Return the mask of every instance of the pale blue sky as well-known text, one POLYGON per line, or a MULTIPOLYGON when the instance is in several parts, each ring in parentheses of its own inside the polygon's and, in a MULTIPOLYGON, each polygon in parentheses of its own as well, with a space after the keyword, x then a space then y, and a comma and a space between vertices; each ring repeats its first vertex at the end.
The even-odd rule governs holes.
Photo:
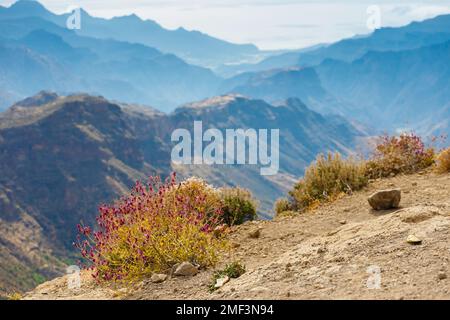
MULTIPOLYGON (((46 7, 55 12, 61 13, 74 6, 81 6, 94 16, 109 17, 134 13, 142 18, 155 20, 166 28, 174 29, 181 26, 189 30, 198 30, 223 39, 239 43, 251 42, 263 49, 299 48, 319 43, 334 41, 357 34, 368 33, 366 8, 371 5, 379 5, 381 12, 381 22, 383 26, 400 26, 415 20, 421 20, 441 14, 450 12, 450 0, 436 0, 432 1, 422 0, 411 1, 399 0, 395 1, 381 0, 344 0, 340 1, 322 0, 160 0, 40 0, 46 7)), ((10 5, 15 0, 0 0, 1 5, 10 5)))

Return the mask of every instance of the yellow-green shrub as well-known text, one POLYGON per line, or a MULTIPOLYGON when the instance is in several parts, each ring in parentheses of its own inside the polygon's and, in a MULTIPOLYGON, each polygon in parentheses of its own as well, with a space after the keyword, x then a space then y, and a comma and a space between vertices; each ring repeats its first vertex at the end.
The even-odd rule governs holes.
POLYGON ((445 173, 450 172, 450 148, 447 149, 441 152, 437 158, 436 164, 436 168, 437 172, 441 173, 445 173))
POLYGON ((315 206, 322 202, 329 201, 334 199, 343 193, 349 193, 362 188, 367 185, 367 179, 364 174, 364 166, 363 162, 352 159, 343 159, 339 153, 328 153, 328 156, 319 155, 314 163, 307 168, 304 176, 294 187, 290 194, 293 201, 292 205, 296 211, 302 211, 315 206))
MULTIPOLYGON (((174 186, 168 191, 164 197, 164 200, 167 206, 176 204, 176 198, 184 197, 186 202, 190 204, 191 209, 195 210, 202 214, 206 219, 210 217, 214 219, 220 215, 222 221, 224 217, 223 206, 220 190, 215 188, 202 179, 197 177, 192 177, 174 186)), ((216 220, 210 223, 218 225, 216 220)))
POLYGON ((23 297, 22 294, 18 293, 19 292, 16 292, 9 294, 7 297, 8 300, 15 301, 22 300, 23 297))
POLYGON ((222 203, 222 209, 224 222, 230 226, 234 225, 238 225, 248 221, 254 220, 257 216, 257 201, 253 198, 252 193, 248 190, 240 188, 221 188, 220 191, 222 203))
POLYGON ((144 186, 138 182, 130 194, 111 206, 104 205, 99 209, 98 228, 97 232, 92 232, 90 228, 79 225, 79 236, 76 245, 95 271, 94 276, 100 280, 130 280, 150 275, 154 272, 164 272, 180 262, 189 261, 204 267, 213 265, 217 262, 219 252, 225 245, 225 241, 213 233, 214 228, 222 223, 222 216, 221 207, 216 205, 216 191, 202 181, 196 180, 190 180, 177 185, 174 175, 169 181, 163 182, 158 178, 151 178, 148 184, 144 186))
POLYGON ((407 174, 411 174, 431 166, 434 162, 435 153, 433 148, 426 148, 421 138, 414 134, 403 134, 399 136, 389 136, 381 137, 377 144, 375 151, 371 159, 366 163, 366 176, 373 179, 395 175, 402 173, 407 174))
POLYGON ((285 198, 281 198, 277 200, 276 201, 274 205, 274 211, 277 216, 283 214, 281 213, 287 212, 292 210, 292 206, 289 200, 285 198))

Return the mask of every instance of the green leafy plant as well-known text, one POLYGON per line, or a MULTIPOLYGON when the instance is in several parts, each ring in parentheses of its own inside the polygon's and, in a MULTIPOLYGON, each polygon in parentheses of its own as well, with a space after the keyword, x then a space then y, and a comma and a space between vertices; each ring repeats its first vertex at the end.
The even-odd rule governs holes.
POLYGON ((253 197, 250 191, 240 188, 222 188, 220 190, 222 205, 222 209, 224 222, 230 226, 235 225, 239 225, 247 221, 254 220, 257 216, 257 201, 253 197))
POLYGON ((274 205, 274 211, 277 217, 278 216, 279 216, 286 212, 292 211, 292 206, 288 198, 281 198, 277 200, 276 201, 274 205))
POLYGON ((215 286, 218 280, 227 276, 231 279, 239 278, 242 275, 246 272, 246 269, 244 265, 239 262, 235 261, 225 266, 226 267, 222 270, 214 272, 209 288, 210 292, 212 292, 216 290, 215 286))

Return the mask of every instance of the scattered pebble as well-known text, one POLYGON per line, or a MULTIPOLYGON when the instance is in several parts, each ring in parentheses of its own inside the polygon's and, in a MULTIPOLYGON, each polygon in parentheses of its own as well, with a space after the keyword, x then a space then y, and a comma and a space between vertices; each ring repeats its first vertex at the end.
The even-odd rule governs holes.
POLYGON ((259 228, 257 229, 256 229, 250 232, 249 235, 250 238, 255 239, 259 238, 261 235, 261 229, 259 228))
POLYGON ((438 279, 441 280, 447 279, 447 274, 444 272, 439 272, 438 275, 438 279))
POLYGON ((230 278, 227 276, 225 276, 225 277, 217 279, 217 280, 214 287, 216 289, 222 288, 224 285, 230 281, 230 278))
POLYGON ((406 241, 407 241, 407 243, 414 245, 418 245, 422 244, 422 240, 417 237, 414 235, 409 235, 406 241))
POLYGON ((326 248, 322 247, 320 247, 317 251, 318 254, 321 254, 326 252, 326 248))

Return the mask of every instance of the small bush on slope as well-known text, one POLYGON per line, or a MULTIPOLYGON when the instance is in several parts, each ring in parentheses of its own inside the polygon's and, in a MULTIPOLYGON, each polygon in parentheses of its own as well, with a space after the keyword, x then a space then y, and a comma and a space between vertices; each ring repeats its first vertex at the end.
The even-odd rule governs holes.
POLYGON ((102 206, 99 210, 100 214, 97 219, 98 231, 92 233, 91 228, 78 225, 79 233, 76 245, 95 271, 93 276, 100 280, 131 280, 144 276, 148 276, 155 272, 164 272, 177 263, 184 261, 189 261, 204 267, 214 265, 218 259, 218 253, 225 245, 225 241, 213 233, 214 228, 222 223, 222 214, 221 209, 218 205, 216 191, 206 184, 200 181, 191 180, 180 184, 176 183, 175 174, 170 180, 163 182, 158 178, 150 178, 149 183, 145 186, 140 183, 136 184, 130 195, 123 198, 115 204, 102 206))
POLYGON ((222 206, 223 216, 224 222, 230 226, 235 225, 239 225, 247 221, 254 220, 257 216, 257 201, 253 198, 252 193, 248 190, 240 188, 221 188, 220 191, 222 206))
POLYGON ((403 134, 399 136, 387 136, 381 137, 377 145, 373 156, 366 164, 366 176, 372 179, 386 177, 399 174, 411 174, 431 166, 434 162, 435 153, 433 148, 426 148, 424 143, 420 137, 412 133, 410 134, 403 134))
POLYGON ((274 205, 274 209, 273 209, 277 217, 278 216, 283 215, 283 213, 287 212, 292 211, 292 206, 289 200, 290 199, 283 198, 281 198, 277 200, 274 205))
POLYGON ((450 148, 447 149, 441 152, 437 158, 436 165, 436 169, 438 173, 446 173, 450 172, 450 148))
POLYGON ((360 161, 352 159, 342 159, 339 153, 333 154, 329 153, 327 156, 319 155, 314 163, 307 168, 304 176, 294 187, 290 194, 293 202, 292 205, 295 210, 299 211, 303 211, 315 206, 322 202, 329 201, 334 199, 343 193, 349 193, 362 188, 367 185, 367 179, 364 174, 364 164, 360 161))

